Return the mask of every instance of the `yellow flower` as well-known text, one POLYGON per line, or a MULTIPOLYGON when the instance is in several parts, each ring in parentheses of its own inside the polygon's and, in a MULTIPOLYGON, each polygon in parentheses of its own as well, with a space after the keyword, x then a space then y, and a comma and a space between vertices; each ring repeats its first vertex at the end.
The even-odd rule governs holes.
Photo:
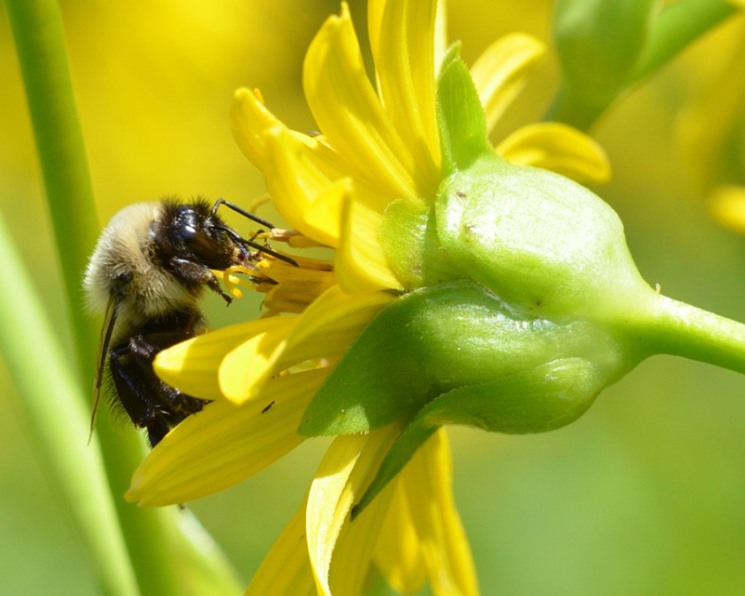
MULTIPOLYGON (((188 501, 228 488, 272 463, 305 440, 296 431, 306 408, 336 362, 376 314, 409 287, 393 273, 378 234, 386 207, 399 197, 432 201, 442 177, 436 98, 436 74, 446 48, 437 42, 444 23, 436 1, 370 1, 368 18, 376 85, 369 82, 347 7, 327 20, 307 51, 304 68, 304 90, 320 135, 291 131, 266 108, 259 92, 238 90, 232 115, 235 138, 246 156, 263 172, 272 201, 293 230, 271 230, 265 238, 291 247, 324 246, 333 249, 333 259, 297 257, 299 268, 266 259, 265 275, 278 283, 258 288, 269 291, 265 303, 270 316, 215 331, 160 353, 154 365, 162 379, 190 394, 215 401, 173 430, 152 452, 136 472, 127 499, 146 505, 163 505, 188 501)), ((437 431, 394 479, 352 523, 350 513, 371 481, 401 427, 395 424, 361 435, 335 437, 314 476, 308 498, 271 550, 249 588, 249 593, 359 593, 373 565, 395 590, 417 592, 428 581, 434 593, 476 594, 478 589, 469 547, 452 499, 449 448, 444 430, 437 431)), ((549 168, 585 181, 607 179, 609 171, 603 152, 591 139, 563 125, 547 123, 521 128, 495 148, 508 160, 549 168)), ((494 43, 471 70, 491 127, 520 89, 543 50, 539 42, 525 35, 515 33, 494 43)))

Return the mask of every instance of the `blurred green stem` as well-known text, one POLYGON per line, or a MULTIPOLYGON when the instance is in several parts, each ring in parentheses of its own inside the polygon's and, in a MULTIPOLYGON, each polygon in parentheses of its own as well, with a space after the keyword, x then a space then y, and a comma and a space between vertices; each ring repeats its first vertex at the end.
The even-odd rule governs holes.
POLYGON ((85 350, 79 356, 86 362, 95 352, 85 348, 97 334, 93 321, 79 307, 81 274, 87 255, 92 248, 99 231, 95 204, 89 176, 82 135, 78 120, 67 58, 61 19, 55 0, 4 0, 14 38, 22 74, 53 227, 61 266, 68 299, 68 309, 77 345, 85 350), (70 297, 76 306, 71 308, 70 297))
MULTIPOLYGON (((77 361, 69 354, 53 354, 69 366, 75 366, 86 396, 93 381, 99 331, 92 318, 85 316, 81 303, 80 283, 88 255, 93 248, 99 229, 80 125, 78 119, 66 51, 61 15, 56 0, 4 0, 14 38, 26 92, 65 288, 65 299, 76 350, 77 361)), ((135 433, 114 433, 103 412, 97 433, 109 483, 108 503, 112 502, 118 516, 118 527, 113 521, 100 530, 111 534, 112 544, 124 538, 141 593, 163 595, 184 593, 184 566, 202 569, 219 586, 235 586, 234 578, 227 570, 223 560, 213 549, 205 548, 205 539, 176 521, 177 511, 139 509, 124 503, 122 496, 129 484, 129 476, 143 457, 143 443, 135 433), (175 539, 187 547, 177 556, 172 547, 175 539)), ((54 451, 63 447, 57 444, 63 437, 84 446, 88 433, 77 425, 65 435, 60 428, 49 436, 55 440, 38 437, 48 454, 52 474, 75 484, 81 476, 77 470, 83 463, 55 457, 54 451)), ((17 379, 31 416, 43 409, 31 406, 32 400, 45 396, 50 413, 56 411, 57 392, 44 391, 30 379, 17 379)), ((109 565, 103 565, 108 553, 96 552, 92 557, 102 565, 98 570, 104 584, 114 594, 132 593, 128 586, 134 582, 111 576, 109 565), (120 590, 113 586, 121 580, 120 590)), ((40 376, 39 365, 50 366, 49 361, 37 358, 33 351, 26 354, 28 361, 17 363, 18 375, 40 376)), ((88 519, 87 502, 76 498, 85 487, 77 486, 69 495, 77 519, 88 519)), ((48 420, 38 420, 38 430, 55 423, 51 414, 48 420)), ((88 542, 98 548, 102 543, 93 534, 88 542)), ((81 529, 87 535, 92 529, 84 524, 81 529)), ((10 291, 14 286, 13 281, 5 283, 10 291)), ((55 424, 68 428, 61 419, 55 424)), ((83 419, 87 424, 88 416, 83 412, 83 419)))
POLYGON ((735 6, 726 0, 680 0, 665 8, 655 19, 650 36, 630 82, 635 83, 663 66, 693 42, 736 12, 735 6))
POLYGON ((47 481, 56 486, 77 521, 94 560, 100 581, 107 594, 138 594, 138 589, 109 490, 105 469, 95 441, 89 446, 85 443, 87 415, 77 379, 66 362, 61 346, 49 322, 16 248, 13 244, 4 219, 0 216, 0 253, 4 255, 4 274, 11 283, 0 284, 0 346, 18 392, 23 398, 22 410, 32 429, 33 440, 47 469, 58 471, 47 476, 47 481))

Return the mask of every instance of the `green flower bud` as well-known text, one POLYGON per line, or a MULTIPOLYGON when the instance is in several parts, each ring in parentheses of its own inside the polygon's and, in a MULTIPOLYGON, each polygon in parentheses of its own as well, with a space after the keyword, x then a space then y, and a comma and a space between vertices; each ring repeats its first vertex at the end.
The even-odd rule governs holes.
POLYGON ((658 4, 652 0, 558 0, 555 11, 554 36, 563 75, 560 103, 556 113, 557 118, 585 129, 616 97, 628 83, 642 53, 650 31, 653 11, 658 4))

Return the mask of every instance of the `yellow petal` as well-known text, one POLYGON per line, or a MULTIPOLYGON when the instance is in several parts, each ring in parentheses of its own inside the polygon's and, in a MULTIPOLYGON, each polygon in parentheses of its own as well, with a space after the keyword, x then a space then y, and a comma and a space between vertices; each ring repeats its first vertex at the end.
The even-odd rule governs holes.
POLYGON ((711 212, 714 219, 723 226, 741 234, 745 234, 745 187, 732 185, 723 185, 714 189, 710 194, 708 198, 711 212))
MULTIPOLYGON (((315 208, 314 203, 321 200, 323 195, 333 186, 339 186, 338 203, 342 201, 342 193, 349 192, 353 182, 348 173, 352 167, 326 143, 325 137, 319 136, 306 143, 296 143, 290 130, 273 129, 266 139, 269 146, 276 142, 271 167, 272 174, 268 180, 269 185, 276 189, 274 201, 281 210, 284 203, 301 211, 318 210, 318 215, 307 216, 311 224, 320 227, 338 225, 338 210, 330 213, 327 207, 315 208), (291 176, 289 181, 285 176, 291 176), (295 196, 294 200, 289 197, 295 196)), ((356 199, 382 214, 392 198, 358 179, 354 179, 354 192, 356 199)), ((334 228, 330 228, 328 233, 334 238, 338 238, 338 232, 334 228)), ((323 243, 328 246, 336 246, 336 240, 323 243)))
POLYGON ((234 137, 239 147, 252 163, 259 169, 263 169, 267 159, 267 152, 264 137, 268 131, 275 127, 284 128, 284 124, 275 117, 265 106, 259 93, 245 88, 239 88, 234 95, 234 101, 231 111, 231 122, 234 137))
POLYGON ((256 321, 256 323, 272 321, 274 324, 258 331, 244 336, 244 341, 224 355, 218 367, 218 380, 222 395, 229 400, 239 404, 255 396, 265 381, 276 373, 276 363, 285 348, 287 334, 298 321, 298 317, 275 317, 256 321))
POLYGON ((263 394, 262 386, 269 379, 282 371, 306 361, 338 356, 346 350, 373 316, 395 297, 381 292, 351 295, 343 293, 338 286, 333 286, 316 300, 298 317, 275 317, 269 320, 278 321, 275 326, 266 330, 260 327, 260 332, 250 336, 244 336, 244 342, 233 349, 221 362, 219 376, 223 395, 236 403, 242 403, 263 394))
POLYGON ((334 246, 338 236, 338 219, 329 216, 331 198, 322 195, 334 181, 344 177, 338 166, 345 162, 322 140, 290 130, 265 107, 259 95, 246 89, 239 89, 236 93, 231 115, 234 136, 243 153, 264 173, 274 203, 278 210, 291 226, 323 244, 334 246), (313 221, 307 227, 305 221, 309 218, 313 221), (324 219, 319 227, 319 217, 324 219), (316 215, 310 215, 313 209, 316 215))
POLYGON ((246 591, 246 596, 289 595, 296 596, 316 596, 315 583, 310 564, 305 534, 306 512, 306 503, 303 503, 276 541, 258 569, 246 591))
POLYGON ((279 459, 305 439, 295 432, 306 407, 328 373, 328 369, 319 369, 276 378, 265 384, 260 396, 254 401, 238 408, 225 400, 208 404, 203 411, 188 418, 170 432, 149 454, 135 472, 126 499, 143 505, 156 506, 185 502, 218 492, 247 478, 279 459))
POLYGON ((374 560, 373 556, 379 536, 389 505, 394 482, 381 492, 367 509, 351 523, 345 524, 334 549, 330 578, 331 592, 335 594, 361 594, 365 592, 364 588, 369 580, 374 560))
POLYGON ((413 173, 417 189, 417 196, 428 197, 433 193, 439 180, 440 153, 435 101, 436 95, 436 79, 434 49, 436 0, 422 1, 398 0, 370 2, 368 10, 371 45, 382 99, 387 114, 396 130, 415 157, 414 165, 417 169, 413 173))
POLYGON ((447 22, 446 16, 447 10, 447 2, 443 1, 437 3, 437 11, 435 23, 435 46, 434 44, 436 74, 439 74, 441 66, 448 49, 447 22))
POLYGON ((326 245, 334 247, 338 244, 342 203, 350 184, 344 179, 330 180, 327 169, 321 167, 318 157, 314 152, 315 145, 308 146, 304 143, 298 143, 288 130, 273 129, 265 139, 270 157, 264 169, 267 185, 276 207, 288 220, 291 225, 304 234, 326 245))
POLYGON ((381 527, 375 551, 375 561, 386 581, 396 591, 405 594, 418 593, 423 587, 426 580, 426 569, 420 546, 419 537, 413 523, 402 484, 397 477, 394 481, 396 485, 391 500, 388 505, 387 515, 381 527))
POLYGON ((231 326, 211 332, 181 343, 158 353, 154 362, 154 368, 159 377, 165 382, 192 396, 208 399, 219 399, 223 397, 217 372, 225 355, 243 343, 247 337, 272 335, 277 334, 284 335, 289 319, 274 318, 254 321, 231 326))
POLYGON ((387 427, 365 435, 337 437, 332 443, 319 467, 311 486, 306 517, 306 530, 311 562, 316 579, 318 592, 322 594, 331 594, 329 581, 332 555, 343 526, 349 522, 350 512, 357 499, 361 497, 364 487, 369 484, 399 431, 396 427, 387 427))
POLYGON ((379 55, 382 35, 382 27, 383 15, 390 0, 368 0, 367 7, 368 37, 371 50, 373 56, 379 55))
POLYGON ((414 196, 416 186, 412 177, 414 170, 414 159, 387 117, 367 77, 347 6, 343 3, 341 16, 330 17, 314 39, 306 54, 303 78, 306 98, 317 123, 330 143, 338 153, 345 156, 351 168, 350 175, 363 180, 372 187, 381 189, 391 197, 414 196))
POLYGON ((369 186, 360 180, 356 179, 353 182, 353 195, 356 201, 360 202, 368 208, 382 215, 393 198, 388 195, 382 194, 377 190, 369 186))
POLYGON ((274 262, 268 275, 278 283, 270 288, 262 306, 266 309, 262 317, 273 316, 279 313, 300 313, 331 286, 336 285, 336 277, 332 262, 320 259, 313 259, 292 255, 300 267, 295 267, 280 261, 274 262))
POLYGON ((401 289, 401 285, 395 277, 388 266, 384 251, 378 240, 378 233, 382 219, 382 215, 350 197, 346 203, 342 218, 343 229, 336 261, 336 269, 338 281, 341 287, 349 293, 373 291, 384 289, 401 289))
POLYGON ((519 91, 523 88, 527 76, 546 52, 544 44, 534 37, 521 33, 512 33, 497 40, 478 58, 471 69, 471 74, 479 94, 480 100, 486 114, 488 130, 490 132, 519 91))
POLYGON ((452 467, 449 444, 445 430, 440 428, 419 450, 399 476, 404 487, 410 510, 419 539, 419 546, 427 566, 433 593, 447 594, 475 595, 479 593, 475 570, 468 542, 452 498, 452 467))
POLYGON ((259 91, 240 88, 234 93, 234 100, 231 110, 231 123, 234 137, 239 147, 252 163, 262 170, 267 166, 267 162, 270 157, 266 140, 275 133, 283 132, 291 136, 287 142, 299 149, 305 148, 317 154, 321 163, 326 163, 328 179, 335 179, 341 176, 339 165, 346 162, 326 144, 322 142, 322 137, 298 132, 290 129, 267 108, 259 91))
POLYGON ((536 123, 522 127, 497 146, 496 151, 507 160, 515 164, 539 167, 559 173, 581 183, 602 183, 607 181, 611 175, 610 165, 604 150, 594 139, 572 127, 559 123, 536 123))
POLYGON ((355 294, 347 294, 337 286, 333 286, 306 309, 286 339, 286 349, 280 360, 280 367, 289 367, 306 360, 328 356, 335 356, 346 350, 377 312, 396 298, 392 295, 381 292, 374 292, 355 294))
MULTIPOLYGON (((434 73, 437 74, 442 61, 448 49, 447 39, 446 6, 446 1, 436 2, 436 13, 434 31, 434 73)), ((392 0, 368 0, 368 28, 370 45, 374 56, 378 54, 378 49, 380 45, 380 40, 382 36, 382 28, 383 16, 387 6, 392 0)), ((395 3, 399 0, 393 0, 395 3)))

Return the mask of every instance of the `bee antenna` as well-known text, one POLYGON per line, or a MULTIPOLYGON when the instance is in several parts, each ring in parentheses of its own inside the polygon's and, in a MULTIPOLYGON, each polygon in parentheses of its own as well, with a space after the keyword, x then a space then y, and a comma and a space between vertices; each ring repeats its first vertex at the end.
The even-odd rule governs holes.
POLYGON ((227 233, 236 243, 251 247, 263 253, 270 255, 291 265, 297 267, 299 266, 295 260, 268 247, 255 242, 251 240, 244 239, 229 227, 221 225, 217 225, 216 228, 220 229, 227 233))
POLYGON ((215 215, 217 210, 221 205, 225 205, 227 207, 249 219, 269 228, 274 228, 275 226, 270 222, 247 211, 236 205, 221 198, 218 198, 212 208, 210 213, 211 217, 215 215))

